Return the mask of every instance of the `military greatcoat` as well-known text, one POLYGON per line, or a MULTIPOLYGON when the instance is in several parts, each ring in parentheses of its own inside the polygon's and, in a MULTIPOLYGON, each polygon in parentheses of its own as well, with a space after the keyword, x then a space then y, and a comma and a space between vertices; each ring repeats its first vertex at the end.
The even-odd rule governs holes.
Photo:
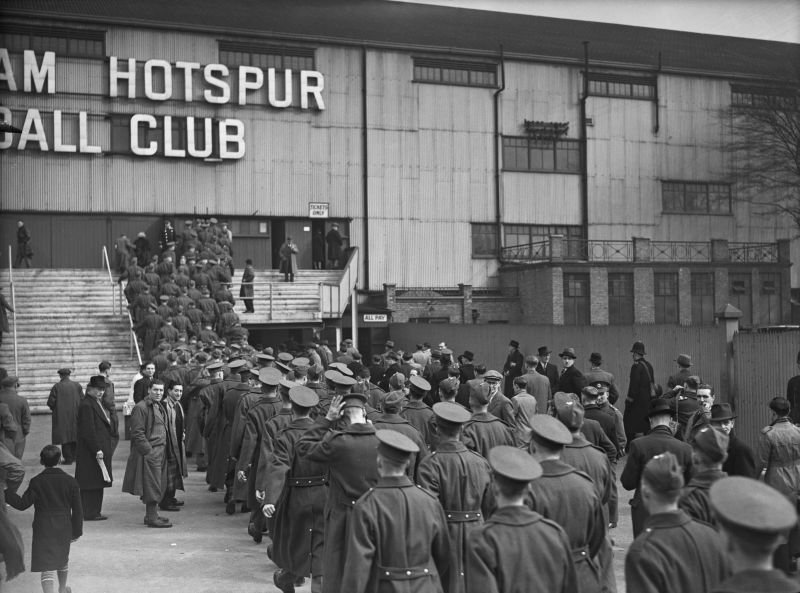
POLYGON ((78 408, 84 393, 80 384, 65 377, 51 388, 47 403, 48 407, 52 410, 52 430, 51 435, 53 444, 63 444, 77 441, 77 430, 78 408))
POLYGON ((503 445, 515 446, 515 438, 513 429, 498 418, 487 412, 473 413, 471 420, 464 424, 462 440, 467 447, 485 457, 492 448, 503 445))

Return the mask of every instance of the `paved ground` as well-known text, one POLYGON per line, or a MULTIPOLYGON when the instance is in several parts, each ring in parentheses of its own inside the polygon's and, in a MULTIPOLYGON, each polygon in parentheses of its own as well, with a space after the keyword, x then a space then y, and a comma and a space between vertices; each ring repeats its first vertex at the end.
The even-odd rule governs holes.
MULTIPOLYGON (((187 503, 179 513, 165 513, 175 522, 172 529, 150 529, 143 526, 144 507, 136 497, 120 492, 130 441, 120 441, 113 463, 114 485, 106 490, 103 513, 109 516, 109 521, 85 523, 83 537, 73 544, 70 559, 70 585, 74 593, 220 593, 234 591, 238 593, 270 593, 278 591, 272 583, 273 565, 266 556, 266 541, 258 546, 246 533, 247 516, 240 514, 229 516, 224 513, 223 493, 208 493, 203 474, 190 472, 183 498, 187 503)), ((28 479, 39 472, 38 452, 50 439, 50 416, 35 416, 25 455, 26 479, 21 491, 26 488, 28 479)), ((615 566, 620 593, 624 592, 623 571, 624 551, 631 542, 631 527, 627 493, 622 492, 620 526, 610 534, 615 541, 615 566)), ((3 593, 40 593, 39 574, 27 572, 3 586, 3 593)), ((8 509, 12 519, 22 532, 26 549, 26 566, 30 567, 30 543, 33 508, 23 512, 8 509)), ((297 591, 307 593, 311 589, 307 584, 297 591)), ((66 466, 66 471, 74 474, 74 466, 66 466)))

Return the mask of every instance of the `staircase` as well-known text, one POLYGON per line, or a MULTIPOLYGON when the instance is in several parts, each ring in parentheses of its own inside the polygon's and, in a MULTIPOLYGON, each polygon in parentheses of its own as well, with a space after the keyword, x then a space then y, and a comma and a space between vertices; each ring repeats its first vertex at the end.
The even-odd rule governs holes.
MULTIPOLYGON (((46 402, 51 386, 60 379, 56 371, 64 366, 72 369, 72 379, 85 386, 91 376, 97 374, 100 361, 107 360, 112 363, 111 376, 115 383, 118 403, 127 399, 131 379, 138 369, 135 350, 132 356, 128 319, 112 309, 112 299, 118 296, 116 285, 112 287, 106 270, 66 269, 14 269, 13 274, 16 303, 16 327, 18 350, 20 393, 29 400, 33 412, 49 412, 46 402)), ((14 375, 13 316, 9 313, 10 332, 3 335, 3 343, 0 349, 0 365, 14 375)), ((9 284, 9 270, 0 271, 0 282, 7 300, 11 303, 11 292, 9 284)))

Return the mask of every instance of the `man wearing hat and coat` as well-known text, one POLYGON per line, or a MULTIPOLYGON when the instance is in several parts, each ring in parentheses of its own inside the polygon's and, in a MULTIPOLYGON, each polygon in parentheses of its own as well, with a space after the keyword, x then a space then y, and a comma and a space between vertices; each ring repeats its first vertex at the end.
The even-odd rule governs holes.
POLYGON ((516 442, 513 428, 487 411, 490 403, 490 388, 487 382, 474 386, 470 394, 469 402, 472 413, 471 418, 464 424, 463 435, 463 443, 470 449, 486 457, 491 449, 497 446, 504 445, 513 446, 516 442))
POLYGON ((627 490, 635 490, 634 495, 630 502, 634 537, 638 536, 644 527, 644 522, 648 514, 647 510, 642 501, 640 483, 643 470, 647 462, 655 456, 669 451, 674 454, 683 470, 684 478, 684 483, 688 482, 691 475, 692 463, 692 450, 690 446, 674 438, 670 425, 671 418, 674 412, 666 401, 660 399, 656 399, 651 402, 650 408, 646 416, 650 426, 650 431, 645 435, 637 438, 631 442, 625 467, 620 477, 621 484, 627 490))
POLYGON ((717 525, 709 502, 708 493, 713 483, 727 476, 722 469, 722 465, 727 455, 728 439, 727 435, 706 425, 697 431, 696 437, 692 444, 693 451, 692 456, 693 474, 691 480, 684 488, 678 506, 694 519, 713 526, 717 525))
POLYGON ((112 460, 114 449, 114 428, 108 411, 102 404, 102 399, 106 386, 105 377, 101 375, 92 376, 86 388, 86 396, 81 402, 78 409, 77 441, 75 477, 80 487, 84 521, 96 521, 108 519, 102 513, 104 490, 112 485, 112 460), (105 465, 109 480, 105 480, 98 463, 105 465))
POLYGON ((376 430, 387 429, 395 430, 403 434, 418 446, 419 452, 412 453, 409 458, 408 475, 411 480, 417 483, 417 471, 420 464, 429 454, 429 447, 425 442, 421 433, 406 419, 400 415, 405 399, 403 391, 393 391, 386 395, 381 404, 382 413, 377 413, 370 418, 376 430))
POLYGON ((505 381, 503 391, 508 398, 514 396, 513 384, 513 380, 517 377, 522 375, 524 364, 524 357, 519 348, 519 342, 516 340, 509 341, 508 354, 502 370, 505 381))
POLYGON ((648 414, 651 397, 651 386, 654 381, 653 368, 649 361, 644 358, 646 354, 643 342, 635 341, 631 350, 633 362, 630 372, 628 392, 626 397, 623 421, 629 448, 635 437, 645 434, 648 430, 648 414))
POLYGON ((667 394, 677 387, 682 387, 688 377, 692 375, 691 367, 693 366, 692 363, 691 356, 687 354, 679 354, 675 361, 678 366, 678 371, 669 377, 667 381, 667 394))
MULTIPOLYGON (((790 417, 794 424, 800 424, 800 374, 794 376, 788 381, 787 388, 786 398, 789 402, 791 406, 790 417)), ((800 368, 800 351, 798 351, 796 362, 800 368)))
POLYGON ((77 443, 77 430, 78 408, 83 397, 83 390, 80 384, 69 379, 72 371, 68 368, 63 368, 58 371, 61 380, 52 386, 46 405, 52 410, 52 428, 51 435, 53 444, 60 444, 62 449, 63 463, 68 465, 74 462, 77 443))
POLYGON ((0 380, 0 403, 8 405, 10 412, 19 428, 14 435, 14 447, 11 452, 19 459, 22 459, 24 452, 26 441, 26 437, 30 431, 31 419, 28 400, 17 393, 18 379, 16 376, 9 376, 0 380))
POLYGON ((555 393, 558 389, 557 388, 559 376, 559 372, 557 366, 549 362, 552 351, 550 350, 548 346, 542 346, 538 348, 538 364, 536 367, 536 371, 546 377, 550 383, 551 389, 551 393, 555 393))
POLYGON ((474 353, 466 349, 458 358, 459 366, 459 383, 463 384, 475 378, 474 353))
POLYGON ((361 496, 354 506, 347 545, 346 561, 341 589, 350 593, 389 592, 398 590, 396 582, 400 581, 399 587, 419 593, 439 593, 448 574, 450 551, 450 544, 444 511, 434 496, 413 483, 405 474, 411 453, 418 453, 418 446, 404 435, 392 430, 377 430, 375 435, 379 442, 377 449, 377 469, 380 476, 375 486, 361 496))
POLYGON ((718 533, 710 526, 694 520, 678 507, 678 502, 684 482, 684 470, 673 453, 665 452, 654 457, 646 463, 643 469, 641 483, 641 497, 649 515, 644 525, 646 529, 632 542, 625 559, 626 584, 628 591, 639 593, 663 593, 670 592, 693 593, 707 593, 730 575, 730 565, 724 545, 718 533))
POLYGON ((726 403, 718 404, 714 403, 711 409, 710 425, 714 428, 721 431, 729 437, 727 456, 722 466, 722 470, 729 476, 743 476, 757 479, 759 472, 756 468, 754 451, 733 433, 736 415, 734 415, 730 404, 726 403))
POLYGON ((521 591, 538 591, 550 593, 575 593, 578 587, 572 551, 565 531, 555 522, 528 508, 524 501, 530 485, 543 475, 541 465, 526 452, 511 446, 500 446, 490 452, 488 459, 493 475, 493 487, 497 502, 497 509, 487 521, 470 534, 467 544, 466 579, 467 593, 511 593, 521 591))
POLYGON ((562 361, 563 367, 558 380, 556 392, 572 393, 580 396, 581 391, 586 385, 586 381, 582 373, 574 365, 577 356, 574 348, 568 347, 563 350, 559 355, 562 361))

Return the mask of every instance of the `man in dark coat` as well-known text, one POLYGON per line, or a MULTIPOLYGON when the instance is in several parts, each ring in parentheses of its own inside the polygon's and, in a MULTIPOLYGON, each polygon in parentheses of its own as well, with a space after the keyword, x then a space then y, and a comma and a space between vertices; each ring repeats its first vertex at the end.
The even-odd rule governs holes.
POLYGON ((420 464, 429 454, 429 448, 420 432, 406 419, 400 415, 405 398, 402 391, 391 391, 382 401, 382 412, 370 418, 376 430, 387 429, 395 430, 403 434, 414 442, 419 447, 419 452, 415 452, 410 455, 408 467, 409 477, 412 481, 417 481, 417 471, 420 464))
POLYGON ((366 397, 362 394, 349 394, 345 397, 335 395, 325 416, 318 419, 315 424, 306 431, 295 447, 297 454, 309 461, 322 463, 328 466, 330 479, 326 501, 325 536, 323 558, 323 593, 339 593, 345 590, 342 586, 346 559, 345 554, 352 511, 358 498, 378 482, 378 473, 375 452, 378 443, 374 427, 366 422, 366 397), (343 414, 348 425, 342 430, 330 430, 343 414))
POLYGON ((19 428, 14 435, 14 447, 12 452, 17 459, 22 459, 24 452, 26 441, 26 437, 30 431, 31 419, 28 400, 17 393, 18 378, 14 376, 9 376, 0 380, 0 402, 8 405, 10 412, 19 428))
POLYGON ((321 230, 316 230, 312 237, 312 267, 316 270, 322 270, 325 266, 325 238, 323 235, 321 230))
MULTIPOLYGON (((490 387, 490 400, 487 411, 504 422, 509 426, 514 427, 516 423, 514 407, 511 401, 500 389, 500 384, 502 380, 502 375, 498 372, 494 370, 490 370, 485 373, 484 379, 485 383, 490 387)), ((512 388, 511 398, 514 394, 512 388)), ((505 380, 508 381, 508 375, 505 380)))
POLYGON ((33 255, 33 251, 30 244, 31 240, 31 234, 28 228, 25 226, 23 221, 19 220, 17 224, 17 243, 18 247, 14 267, 19 269, 24 262, 26 268, 31 268, 31 259, 33 255))
POLYGON ((503 389, 504 394, 508 397, 514 396, 513 381, 516 377, 523 375, 524 357, 522 353, 519 349, 519 342, 515 340, 510 340, 508 348, 508 354, 502 370, 505 381, 503 389))
POLYGON ((105 379, 102 375, 92 376, 86 388, 86 396, 81 402, 78 412, 77 445, 75 477, 80 487, 84 518, 88 521, 98 521, 108 519, 102 512, 104 489, 112 485, 112 458, 114 450, 114 435, 110 415, 101 402, 105 387, 105 379), (107 481, 98 465, 102 462, 105 467, 108 477, 107 481))
POLYGON ((478 454, 467 449, 460 440, 463 424, 471 418, 469 412, 457 403, 441 402, 434 405, 438 437, 437 451, 423 460, 417 473, 417 483, 435 495, 445 512, 450 539, 450 567, 447 579, 443 581, 443 589, 449 593, 464 593, 466 589, 466 548, 469 535, 478 529, 492 510, 493 500, 491 493, 491 470, 487 461, 478 454))
POLYGON ((755 454, 751 448, 732 433, 736 417, 728 403, 712 404, 710 421, 712 427, 725 433, 729 438, 727 457, 722 466, 722 470, 730 476, 743 476, 753 478, 758 478, 759 471, 756 467, 755 454))
POLYGON ((517 591, 539 591, 551 593, 574 593, 578 590, 572 551, 565 532, 559 525, 525 506, 524 500, 530 483, 542 476, 542 467, 529 454, 514 447, 502 446, 491 450, 488 460, 493 472, 497 509, 487 521, 470 535, 467 544, 466 579, 467 593, 509 593, 517 591))
POLYGON ((377 466, 380 477, 376 485, 360 497, 354 506, 347 545, 345 568, 340 590, 355 593, 396 591, 395 583, 400 580, 402 588, 421 593, 439 593, 448 573, 450 546, 445 514, 435 497, 413 484, 406 474, 410 454, 417 452, 417 445, 400 433, 392 430, 380 430, 375 433, 379 443, 377 450, 377 466))
POLYGON ((216 491, 224 487, 225 475, 227 471, 227 461, 229 449, 229 443, 225 447, 224 440, 225 419, 222 408, 226 387, 223 381, 224 373, 222 362, 216 362, 206 366, 210 379, 210 383, 201 389, 198 396, 203 408, 203 427, 202 434, 205 440, 206 459, 207 463, 206 481, 209 485, 209 491, 216 491))
POLYGON ((52 410, 52 443, 62 445, 63 463, 68 465, 74 462, 77 442, 77 424, 78 408, 83 395, 83 389, 79 383, 70 380, 71 369, 63 368, 58 371, 61 380, 52 386, 47 402, 48 407, 52 410))
POLYGON ((463 431, 463 442, 467 447, 483 456, 487 456, 490 450, 496 446, 505 445, 513 446, 515 442, 514 429, 487 411, 490 399, 490 387, 484 383, 475 387, 471 392, 469 401, 472 414, 470 420, 465 423, 463 431))
POLYGON ((10 330, 8 321, 8 317, 6 311, 13 312, 15 311, 8 302, 5 297, 2 293, 2 287, 0 287, 0 346, 2 343, 2 337, 3 333, 11 331, 10 330))
POLYGON ((580 396, 581 391, 587 384, 582 372, 574 366, 577 356, 574 348, 568 347, 563 350, 559 355, 562 361, 563 368, 560 374, 556 388, 556 392, 572 393, 580 396))
POLYGON ((339 231, 339 225, 334 223, 325 237, 325 241, 327 245, 327 251, 328 269, 338 269, 340 266, 340 261, 342 257, 342 247, 344 242, 344 238, 339 231))
POLYGON ((247 259, 246 262, 241 281, 240 296, 243 300, 245 307, 245 313, 254 313, 253 299, 254 297, 254 286, 253 284, 255 277, 252 259, 247 259))
POLYGON ((648 429, 648 413, 651 397, 651 385, 654 379, 653 368, 649 361, 645 360, 645 345, 638 340, 632 347, 633 364, 630 371, 629 385, 626 400, 624 414, 624 425, 629 448, 633 439, 646 433, 648 429))
POLYGON ((711 590, 730 574, 730 565, 722 540, 713 528, 694 520, 678 507, 678 501, 684 481, 684 471, 675 455, 670 452, 665 452, 649 460, 643 468, 641 483, 641 497, 649 515, 645 523, 646 530, 637 537, 631 545, 625 559, 625 577, 628 591, 639 593, 662 593, 666 592, 705 593, 711 590))
MULTIPOLYGON (((800 375, 796 375, 788 381, 786 399, 791 403, 791 408, 790 417, 793 424, 800 424, 800 375)), ((798 351, 797 360, 797 365, 800 366, 800 351, 798 351)))
POLYGON ((160 509, 166 511, 179 511, 181 503, 175 498, 176 490, 185 490, 183 478, 188 476, 187 464, 184 443, 184 413, 180 403, 183 391, 182 383, 175 381, 165 386, 167 392, 161 403, 165 413, 167 432, 165 452, 166 460, 166 480, 164 488, 164 494, 159 504, 160 509))
POLYGON ((642 502, 640 487, 641 476, 646 463, 655 456, 667 452, 673 453, 676 457, 684 472, 684 483, 688 482, 691 475, 691 466, 692 450, 690 446, 674 438, 670 427, 670 423, 673 411, 665 400, 654 399, 646 416, 649 422, 651 429, 649 433, 631 442, 625 466, 620 478, 622 486, 627 490, 635 490, 634 496, 630 503, 634 537, 638 536, 644 527, 644 522, 648 514, 646 509, 642 502))
POLYGON ((693 473, 691 480, 684 488, 678 503, 679 507, 694 519, 716 527, 716 522, 710 505, 708 493, 713 483, 727 476, 722 470, 722 464, 727 454, 728 440, 727 435, 706 425, 698 431, 692 445, 693 451, 692 455, 693 473))
POLYGON ((550 383, 551 389, 551 393, 555 393, 557 390, 559 375, 557 366, 549 362, 552 351, 546 346, 542 346, 538 348, 538 359, 539 361, 536 367, 536 371, 546 377, 550 383))

